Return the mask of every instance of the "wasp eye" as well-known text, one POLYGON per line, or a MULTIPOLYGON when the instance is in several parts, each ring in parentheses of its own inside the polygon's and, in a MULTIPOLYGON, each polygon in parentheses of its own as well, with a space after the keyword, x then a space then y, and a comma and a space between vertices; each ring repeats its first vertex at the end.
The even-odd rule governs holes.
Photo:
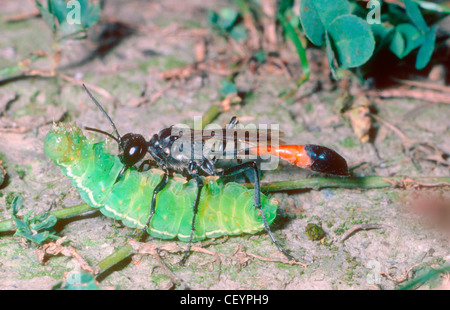
POLYGON ((121 139, 121 147, 123 151, 121 158, 123 164, 128 166, 132 166, 142 159, 145 155, 147 151, 147 143, 143 137, 143 136, 136 134, 132 134, 131 133, 124 135, 121 139))

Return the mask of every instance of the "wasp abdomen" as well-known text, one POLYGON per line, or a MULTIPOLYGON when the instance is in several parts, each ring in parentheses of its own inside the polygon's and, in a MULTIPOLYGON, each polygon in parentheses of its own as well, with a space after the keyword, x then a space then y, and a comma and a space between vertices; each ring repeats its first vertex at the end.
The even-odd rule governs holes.
POLYGON ((306 144, 304 148, 307 155, 311 160, 310 169, 314 171, 338 175, 348 175, 348 168, 346 160, 343 157, 333 150, 323 146, 310 144, 306 144))
POLYGON ((309 169, 318 172, 340 175, 348 175, 348 169, 346 161, 343 157, 334 151, 326 147, 318 145, 307 144, 305 145, 283 145, 276 147, 255 147, 250 150, 250 154, 262 155, 266 155, 268 154, 276 156, 286 161, 299 167, 309 169))

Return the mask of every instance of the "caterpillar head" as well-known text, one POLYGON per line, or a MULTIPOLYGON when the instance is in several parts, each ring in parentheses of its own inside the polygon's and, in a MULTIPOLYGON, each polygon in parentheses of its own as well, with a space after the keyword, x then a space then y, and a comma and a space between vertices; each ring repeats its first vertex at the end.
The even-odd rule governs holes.
POLYGON ((59 123, 61 124, 54 124, 52 128, 46 136, 44 143, 44 150, 47 156, 54 161, 62 163, 68 163, 73 161, 77 159, 80 155, 81 151, 82 143, 86 138, 76 124, 71 125, 69 124, 59 123))

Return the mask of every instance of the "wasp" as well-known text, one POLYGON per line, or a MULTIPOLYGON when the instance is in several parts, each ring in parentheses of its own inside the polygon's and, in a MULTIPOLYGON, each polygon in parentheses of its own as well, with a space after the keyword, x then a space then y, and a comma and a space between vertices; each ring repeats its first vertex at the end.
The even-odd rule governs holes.
POLYGON ((287 253, 275 239, 267 222, 261 207, 261 196, 260 171, 256 160, 243 162, 239 156, 252 155, 258 156, 271 155, 279 158, 299 167, 322 173, 345 176, 349 174, 346 160, 334 150, 323 146, 311 144, 299 145, 289 145, 278 139, 284 134, 277 130, 249 130, 237 128, 239 120, 234 116, 225 128, 213 131, 206 131, 182 128, 178 129, 173 126, 163 129, 146 141, 142 134, 130 133, 120 135, 113 121, 87 88, 83 85, 90 98, 107 118, 113 127, 114 135, 96 128, 86 127, 86 129, 109 136, 118 143, 120 160, 124 165, 115 182, 119 182, 126 170, 144 159, 145 155, 150 154, 151 160, 143 160, 137 171, 142 171, 146 165, 156 166, 164 171, 164 176, 153 191, 150 209, 150 213, 146 226, 148 226, 156 208, 156 197, 167 184, 171 176, 175 173, 196 181, 197 189, 196 197, 192 206, 193 214, 190 238, 187 248, 179 265, 183 265, 189 255, 195 229, 195 221, 202 189, 204 185, 201 176, 215 176, 224 178, 244 173, 249 170, 253 172, 254 186, 254 207, 259 210, 267 233, 280 252, 290 260, 296 260, 291 254, 287 253), (229 167, 218 167, 218 160, 231 157, 237 159, 237 163, 229 167))

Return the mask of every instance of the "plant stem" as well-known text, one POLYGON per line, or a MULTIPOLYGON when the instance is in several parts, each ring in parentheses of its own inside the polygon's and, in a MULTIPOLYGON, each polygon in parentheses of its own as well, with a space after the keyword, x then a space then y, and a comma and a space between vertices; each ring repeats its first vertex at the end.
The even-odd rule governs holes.
POLYGON ((114 266, 129 256, 135 253, 135 251, 131 245, 127 244, 115 250, 112 254, 108 256, 97 264, 98 272, 97 271, 97 276, 108 270, 110 268, 114 266))
MULTIPOLYGON (((66 219, 82 215, 88 212, 97 211, 98 209, 92 207, 85 203, 83 204, 82 204, 67 208, 50 212, 50 214, 54 215, 58 220, 61 219, 66 219)), ((15 228, 14 223, 12 219, 8 220, 2 221, 0 223, 0 232, 14 232, 15 228)))
MULTIPOLYGON (((312 189, 317 190, 323 188, 335 188, 358 189, 374 189, 394 187, 398 186, 403 187, 410 185, 414 185, 426 187, 450 186, 450 177, 424 177, 412 179, 405 179, 405 177, 386 177, 370 176, 368 177, 317 177, 288 181, 281 181, 265 183, 261 184, 261 190, 265 192, 272 192, 305 189, 312 189)), ((249 188, 253 188, 253 184, 242 184, 249 188)))
POLYGON ((221 114, 222 110, 222 109, 219 105, 215 104, 209 108, 203 116, 202 119, 202 125, 203 129, 209 124, 210 124, 221 114))
POLYGON ((310 70, 308 62, 306 55, 306 51, 301 42, 295 29, 294 28, 285 17, 283 13, 279 12, 277 14, 277 18, 286 33, 287 37, 293 42, 297 50, 298 55, 301 63, 302 68, 303 76, 298 82, 298 87, 304 82, 308 80, 310 76, 310 70))
POLYGON ((12 219, 11 220, 7 220, 0 222, 0 232, 4 232, 15 231, 14 223, 12 219))

